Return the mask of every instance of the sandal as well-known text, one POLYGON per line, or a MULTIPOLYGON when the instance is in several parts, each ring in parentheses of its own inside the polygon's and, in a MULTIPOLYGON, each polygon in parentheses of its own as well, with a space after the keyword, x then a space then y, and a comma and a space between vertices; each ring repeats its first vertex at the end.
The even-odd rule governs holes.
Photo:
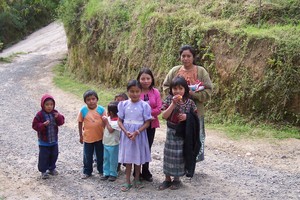
POLYGON ((132 184, 125 183, 121 188, 121 191, 124 192, 129 191, 132 186, 132 184))
POLYGON ((162 184, 157 188, 160 190, 164 190, 170 187, 171 187, 172 183, 171 181, 163 181, 162 184))
POLYGON ((141 181, 137 180, 133 180, 133 184, 136 189, 140 189, 145 187, 143 186, 141 181))
POLYGON ((179 189, 181 185, 181 181, 177 180, 173 180, 172 184, 170 188, 171 190, 175 190, 179 189))

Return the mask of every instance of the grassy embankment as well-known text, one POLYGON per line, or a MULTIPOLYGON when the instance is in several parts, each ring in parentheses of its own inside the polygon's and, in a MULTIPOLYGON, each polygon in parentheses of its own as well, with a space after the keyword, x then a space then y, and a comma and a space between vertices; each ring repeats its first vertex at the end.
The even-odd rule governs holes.
POLYGON ((66 28, 70 50, 66 71, 74 74, 79 81, 86 82, 92 80, 98 85, 108 85, 112 87, 124 87, 129 77, 135 77, 137 72, 141 65, 151 66, 159 86, 170 67, 178 64, 178 48, 183 44, 191 44, 197 48, 199 58, 198 62, 208 70, 215 85, 212 101, 207 105, 207 127, 225 130, 233 137, 267 137, 284 138, 289 137, 300 138, 299 128, 288 125, 287 121, 296 124, 300 122, 300 116, 292 112, 289 107, 293 99, 298 97, 299 93, 298 81, 300 76, 298 59, 299 55, 300 39, 299 12, 297 12, 300 2, 295 0, 268 0, 262 1, 262 7, 252 1, 234 1, 194 0, 188 4, 184 1, 179 0, 167 1, 103 1, 91 0, 87 2, 80 0, 70 2, 66 1, 62 7, 60 16, 66 28), (227 70, 228 79, 224 79, 219 70, 227 70), (229 60, 234 62, 231 66, 221 64, 229 60), (258 70, 255 62, 261 61, 258 70))

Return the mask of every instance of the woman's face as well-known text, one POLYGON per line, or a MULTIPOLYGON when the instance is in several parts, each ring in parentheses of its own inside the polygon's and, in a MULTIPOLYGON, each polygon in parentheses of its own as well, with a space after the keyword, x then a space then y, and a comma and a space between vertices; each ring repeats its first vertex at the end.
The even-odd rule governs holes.
POLYGON ((139 81, 143 89, 149 89, 152 83, 152 77, 148 74, 145 73, 141 74, 141 75, 139 79, 139 81))
POLYGON ((131 86, 133 87, 130 87, 128 91, 128 95, 130 98, 132 102, 136 102, 140 100, 141 89, 140 88, 136 86, 131 86))
POLYGON ((173 96, 178 95, 179 95, 183 96, 185 92, 185 88, 184 87, 180 85, 175 85, 177 86, 172 87, 172 92, 173 96))
POLYGON ((194 58, 192 52, 191 54, 190 50, 184 50, 181 55, 180 58, 181 56, 181 61, 182 63, 185 67, 189 67, 193 65, 194 58))

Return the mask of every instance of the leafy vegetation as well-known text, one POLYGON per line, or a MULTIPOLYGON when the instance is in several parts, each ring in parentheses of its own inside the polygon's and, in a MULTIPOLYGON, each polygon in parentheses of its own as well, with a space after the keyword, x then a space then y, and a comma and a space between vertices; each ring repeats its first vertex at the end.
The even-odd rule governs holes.
POLYGON ((12 0, 2 0, 0 3, 0 50, 6 47, 37 29, 47 24, 53 20, 55 16, 55 11, 60 1, 58 0, 22 0, 18 1, 12 0))
POLYGON ((207 110, 219 118, 223 123, 238 116, 245 118, 245 123, 256 121, 258 123, 268 121, 278 124, 290 123, 296 125, 300 125, 300 114, 299 101, 300 93, 298 83, 300 79, 299 64, 300 53, 299 22, 300 14, 297 10, 300 5, 300 0, 263 0, 261 5, 256 1, 245 0, 241 1, 233 0, 222 1, 210 0, 194 0, 187 3, 181 0, 149 1, 136 0, 132 1, 113 0, 63 1, 58 13, 64 23, 67 33, 69 46, 68 71, 75 74, 80 81, 93 80, 100 84, 116 87, 124 86, 128 80, 136 77, 137 72, 141 66, 150 66, 156 76, 157 88, 161 85, 164 77, 171 67, 178 64, 178 48, 184 44, 192 44, 197 50, 197 62, 208 70, 215 85, 212 101, 207 105, 207 110))

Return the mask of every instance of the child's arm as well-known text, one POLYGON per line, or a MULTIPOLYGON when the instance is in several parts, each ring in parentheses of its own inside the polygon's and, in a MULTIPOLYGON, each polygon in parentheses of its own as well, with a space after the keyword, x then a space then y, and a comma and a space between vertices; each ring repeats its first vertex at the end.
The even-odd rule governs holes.
POLYGON ((64 120, 65 120, 63 115, 56 111, 55 113, 54 111, 54 115, 57 125, 60 126, 64 124, 64 120))
POLYGON ((112 133, 116 130, 114 129, 113 129, 108 120, 106 116, 103 116, 102 119, 104 123, 104 127, 106 127, 108 129, 109 133, 112 133))
POLYGON ((78 122, 78 126, 80 139, 79 141, 82 145, 83 141, 82 128, 83 123, 82 122, 78 122))
POLYGON ((162 118, 164 119, 168 119, 170 116, 172 112, 176 106, 176 103, 180 101, 181 101, 180 95, 175 95, 172 99, 172 101, 170 105, 167 109, 162 112, 162 118))
POLYGON ((102 127, 105 128, 106 124, 104 123, 103 118, 107 118, 107 114, 105 110, 102 114, 102 118, 103 124, 102 122, 102 127))
POLYGON ((140 128, 133 132, 128 135, 129 139, 134 140, 135 140, 136 136, 140 134, 140 132, 144 131, 146 129, 150 126, 151 119, 150 119, 146 121, 145 122, 140 128))
POLYGON ((126 130, 123 124, 123 122, 119 117, 118 122, 118 124, 123 133, 128 137, 129 137, 130 132, 126 130))
POLYGON ((34 130, 40 132, 38 131, 42 131, 46 129, 46 126, 51 122, 48 120, 44 122, 42 122, 39 115, 37 114, 34 118, 32 123, 32 127, 34 130))

